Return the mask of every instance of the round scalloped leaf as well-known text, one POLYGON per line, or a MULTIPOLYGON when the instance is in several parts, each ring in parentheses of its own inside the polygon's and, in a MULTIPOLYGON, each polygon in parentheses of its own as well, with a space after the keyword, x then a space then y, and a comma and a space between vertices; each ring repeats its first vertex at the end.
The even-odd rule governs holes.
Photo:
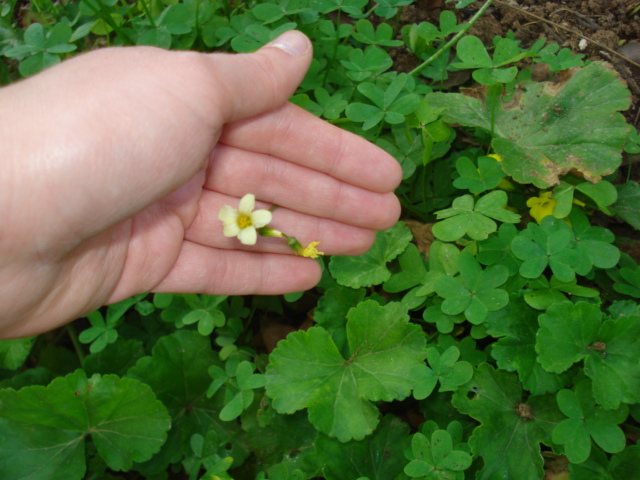
MULTIPOLYGON (((499 99, 495 108, 495 118, 493 148, 503 159, 502 165, 505 172, 521 183, 532 183, 542 189, 559 183, 559 176, 573 170, 580 172, 588 181, 596 182, 604 175, 611 173, 620 165, 622 149, 627 141, 629 127, 619 112, 627 109, 630 103, 630 93, 612 67, 602 62, 595 62, 585 67, 567 70, 562 73, 558 82, 525 82, 509 102, 504 103, 499 99)), ((485 103, 486 88, 472 90, 471 96, 447 93, 434 93, 427 95, 426 100, 435 108, 447 107, 443 113, 445 121, 491 130, 491 106, 485 103)))
POLYGON ((112 470, 129 470, 135 462, 147 461, 165 442, 171 421, 166 408, 155 396, 149 386, 130 378, 120 378, 114 375, 94 375, 89 380, 81 369, 74 373, 55 379, 50 385, 26 387, 18 391, 10 389, 0 390, 0 430, 4 433, 0 437, 0 470, 6 478, 43 479, 41 478, 69 480, 82 478, 86 470, 85 459, 85 437, 90 435, 99 454, 112 470))
POLYGON ((273 399, 273 406, 280 413, 292 413, 303 408, 308 408, 310 421, 318 430, 345 442, 352 439, 361 440, 373 431, 378 423, 378 408, 371 402, 401 400, 410 394, 414 382, 410 374, 412 368, 423 363, 426 353, 425 335, 419 326, 409 323, 409 315, 400 303, 390 303, 383 307, 373 300, 366 300, 348 312, 347 333, 349 351, 348 358, 343 357, 329 334, 324 328, 317 326, 305 331, 294 332, 287 336, 270 355, 270 363, 267 367, 267 395, 273 399))
POLYGON ((375 242, 368 252, 358 256, 335 256, 331 258, 329 265, 330 272, 339 284, 354 288, 367 287, 385 282, 391 277, 391 273, 386 264, 394 259, 404 251, 412 238, 411 232, 402 222, 398 222, 395 226, 388 230, 377 233, 375 242))

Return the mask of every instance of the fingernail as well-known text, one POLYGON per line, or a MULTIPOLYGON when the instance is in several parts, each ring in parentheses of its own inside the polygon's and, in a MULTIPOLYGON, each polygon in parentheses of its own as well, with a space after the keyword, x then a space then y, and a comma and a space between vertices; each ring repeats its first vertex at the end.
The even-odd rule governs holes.
POLYGON ((264 47, 275 47, 280 49, 292 56, 298 56, 306 52, 311 46, 309 39, 303 33, 293 30, 291 30, 284 33, 266 45, 264 47))

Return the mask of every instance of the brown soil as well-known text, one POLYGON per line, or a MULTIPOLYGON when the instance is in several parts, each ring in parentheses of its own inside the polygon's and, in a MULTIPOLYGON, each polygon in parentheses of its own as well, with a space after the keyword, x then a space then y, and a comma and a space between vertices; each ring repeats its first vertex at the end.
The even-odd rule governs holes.
MULTIPOLYGON (((490 44, 493 36, 504 36, 511 30, 524 48, 529 47, 540 38, 557 43, 562 47, 570 48, 574 53, 582 53, 590 60, 606 60, 615 66, 633 94, 632 106, 626 114, 629 122, 638 126, 640 91, 640 12, 633 11, 640 5, 640 0, 495 0, 493 4, 468 32, 490 44)), ((412 23, 428 21, 437 25, 440 13, 445 8, 456 12, 460 22, 466 21, 483 5, 484 1, 478 1, 459 11, 454 8, 455 2, 446 3, 442 0, 420 0, 405 8, 402 17, 402 23, 412 23)), ((397 69, 403 71, 410 70, 417 63, 415 58, 399 50, 397 54, 397 69)))

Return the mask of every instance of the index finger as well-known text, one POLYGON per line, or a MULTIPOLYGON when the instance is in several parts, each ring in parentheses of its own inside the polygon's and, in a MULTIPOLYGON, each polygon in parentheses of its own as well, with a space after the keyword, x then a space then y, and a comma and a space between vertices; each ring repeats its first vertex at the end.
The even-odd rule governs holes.
POLYGON ((322 172, 350 184, 373 191, 383 193, 392 191, 400 184, 402 177, 402 170, 398 162, 386 152, 363 138, 339 128, 290 103, 286 103, 282 107, 261 115, 226 125, 219 142, 242 149, 266 154, 322 172))

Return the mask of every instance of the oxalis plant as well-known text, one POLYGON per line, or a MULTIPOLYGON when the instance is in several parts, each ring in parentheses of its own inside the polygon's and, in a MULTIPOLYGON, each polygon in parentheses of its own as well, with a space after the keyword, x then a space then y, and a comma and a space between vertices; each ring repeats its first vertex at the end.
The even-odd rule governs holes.
MULTIPOLYGON (((405 178, 397 191, 403 205, 403 221, 379 234, 371 250, 358 257, 318 257, 324 267, 324 278, 314 291, 275 297, 237 297, 165 294, 141 295, 99 310, 53 335, 0 342, 0 477, 16 479, 312 479, 542 479, 547 466, 574 480, 638 478, 640 423, 640 267, 622 250, 629 240, 605 227, 631 232, 640 228, 640 186, 628 180, 632 165, 620 169, 622 153, 640 153, 639 136, 620 113, 629 107, 630 94, 610 64, 588 61, 543 39, 526 49, 510 34, 486 44, 466 32, 492 0, 459 24, 454 9, 465 9, 470 0, 451 1, 436 23, 401 24, 401 12, 413 0, 246 0, 34 1, 26 5, 10 0, 0 6, 0 80, 4 83, 33 74, 78 52, 104 45, 151 45, 174 49, 252 51, 289 29, 298 28, 312 39, 316 56, 292 102, 381 146, 401 162, 405 178), (253 339, 268 318, 289 326, 290 333, 269 351, 253 339), (390 51, 404 49, 416 59, 412 72, 396 72, 390 51), (530 71, 535 64, 546 65, 547 79, 532 81, 530 71), (313 320, 311 327, 300 328, 305 315, 313 320)), ((254 211, 250 197, 220 213, 227 233, 244 241, 261 241, 259 233, 294 238, 267 227, 270 211, 254 211)), ((317 258, 317 244, 291 244, 296 253, 317 258)))

